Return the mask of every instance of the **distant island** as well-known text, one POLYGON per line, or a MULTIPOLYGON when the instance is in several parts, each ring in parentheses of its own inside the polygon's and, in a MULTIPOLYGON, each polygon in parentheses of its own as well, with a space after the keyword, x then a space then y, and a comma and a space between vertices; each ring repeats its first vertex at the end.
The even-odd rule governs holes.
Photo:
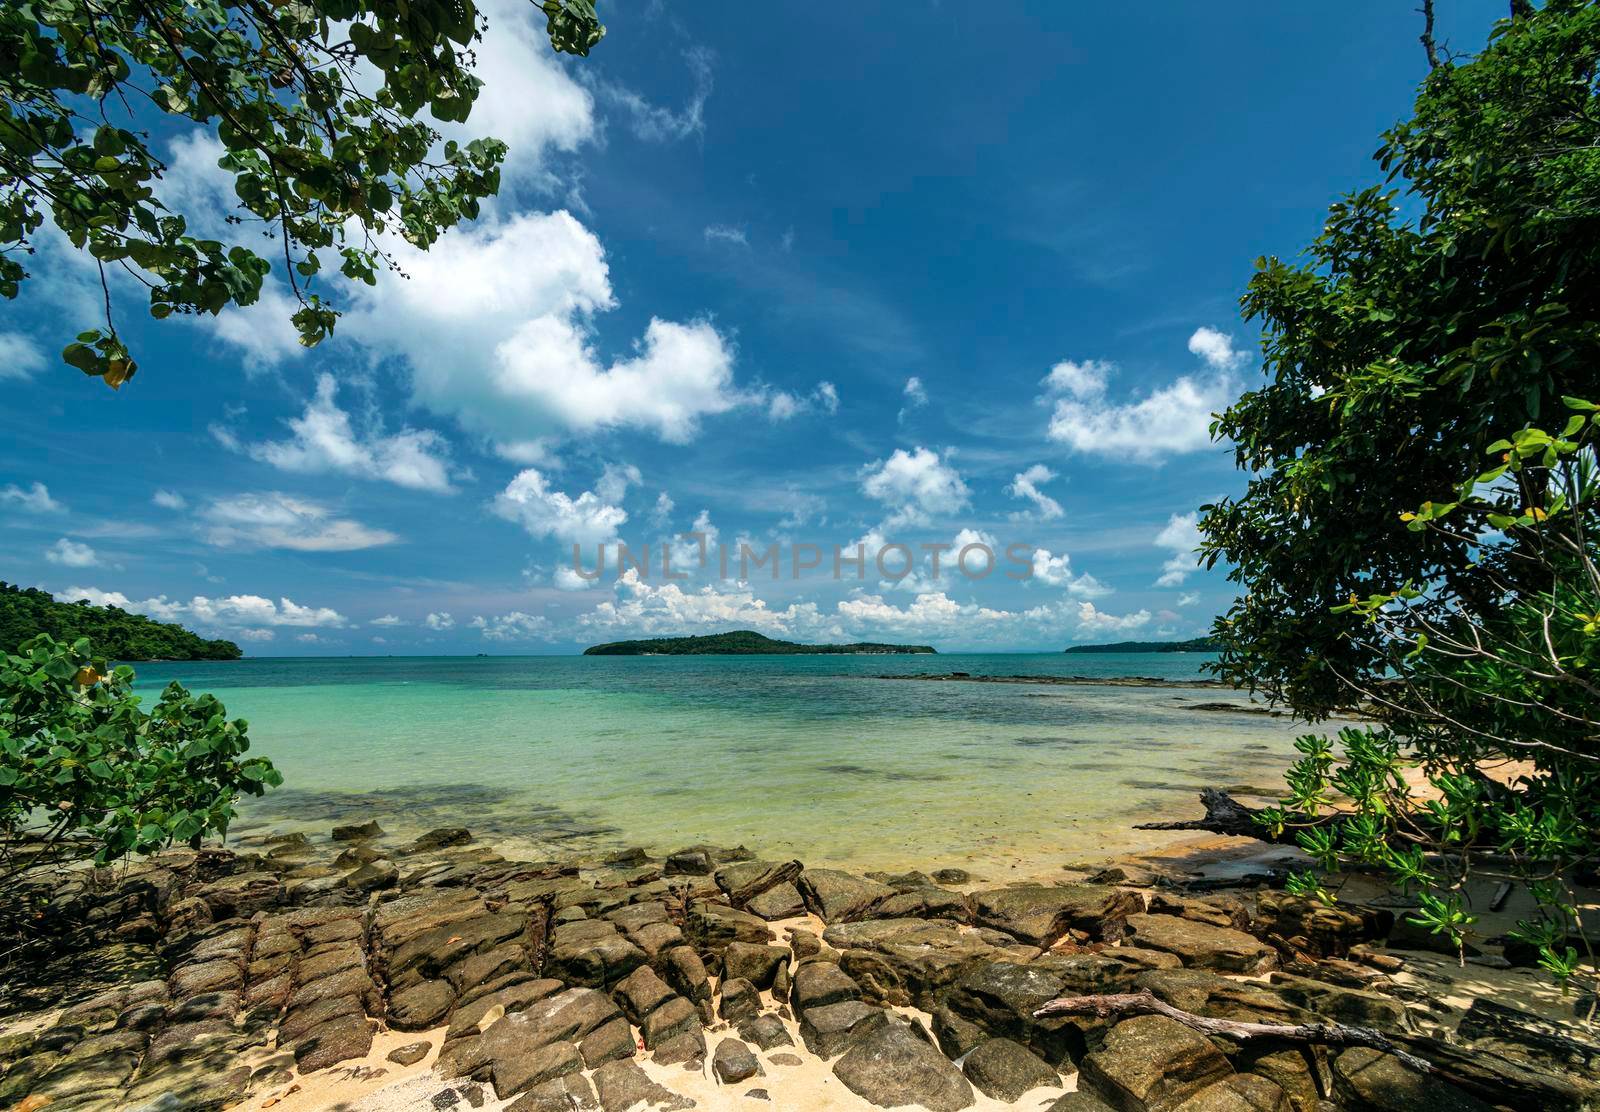
POLYGON ((43 632, 66 644, 84 636, 91 639, 95 653, 116 661, 181 660, 235 660, 243 655, 238 645, 229 640, 207 640, 177 624, 161 622, 114 607, 92 606, 87 600, 58 601, 48 592, 35 588, 24 588, 0 581, 0 651, 13 652, 25 641, 43 632))
POLYGON ((1165 653, 1196 653, 1219 652, 1222 646, 1215 638, 1201 637, 1184 641, 1167 642, 1128 641, 1098 645, 1077 645, 1066 648, 1064 652, 1070 654, 1165 653))
POLYGON ((847 654, 933 654, 936 650, 929 646, 914 646, 864 642, 832 645, 810 645, 773 639, 754 631, 740 630, 709 635, 622 641, 590 646, 584 650, 583 655, 606 656, 668 655, 847 654))

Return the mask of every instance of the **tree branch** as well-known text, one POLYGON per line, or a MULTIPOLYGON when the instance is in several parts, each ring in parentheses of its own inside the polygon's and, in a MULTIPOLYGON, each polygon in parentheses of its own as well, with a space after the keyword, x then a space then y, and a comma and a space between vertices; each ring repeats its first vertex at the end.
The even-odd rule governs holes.
POLYGON ((1424 29, 1420 37, 1429 64, 1430 70, 1438 68, 1440 64, 1434 37, 1434 28, 1435 16, 1433 0, 1423 0, 1423 5, 1419 10, 1424 18, 1424 29))

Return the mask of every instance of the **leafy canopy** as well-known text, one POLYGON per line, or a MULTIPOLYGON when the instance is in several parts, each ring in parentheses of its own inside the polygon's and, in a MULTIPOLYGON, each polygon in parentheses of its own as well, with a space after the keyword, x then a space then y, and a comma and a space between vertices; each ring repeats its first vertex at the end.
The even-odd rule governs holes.
POLYGON ((1412 118, 1388 132, 1376 157, 1395 184, 1345 196, 1302 261, 1262 260, 1241 304, 1263 326, 1266 381, 1219 417, 1213 433, 1235 441, 1237 465, 1252 475, 1244 495, 1206 507, 1201 523, 1205 559, 1230 563, 1242 594, 1217 624, 1221 674, 1315 719, 1359 703, 1380 727, 1340 731, 1340 745, 1309 735, 1272 823, 1301 829, 1300 842, 1327 871, 1352 864, 1381 867, 1418 895, 1417 921, 1460 942, 1472 918, 1466 895, 1472 875, 1525 880, 1543 906, 1540 920, 1522 926, 1553 974, 1571 976, 1587 943, 1576 919, 1570 881, 1600 853, 1600 508, 1593 419, 1600 386, 1600 6, 1588 0, 1552 0, 1539 10, 1522 4, 1477 57, 1435 66, 1420 90, 1412 118), (1413 790, 1409 770, 1420 765, 1424 791, 1413 790))
POLYGON ((148 712, 131 692, 134 671, 124 665, 109 670, 104 660, 93 656, 87 638, 65 646, 42 634, 0 658, 0 878, 8 878, 21 868, 58 860, 89 857, 102 864, 132 852, 150 853, 174 843, 226 832, 239 794, 259 795, 283 780, 266 758, 248 756, 247 722, 227 719, 225 706, 211 695, 193 696, 174 681, 148 712))
POLYGON ((86 600, 56 601, 51 594, 36 588, 23 588, 0 581, 0 647, 13 647, 43 632, 64 643, 70 643, 87 636, 109 659, 122 661, 161 660, 237 659, 243 654, 236 643, 223 639, 207 640, 176 624, 162 622, 112 606, 92 606, 86 600))
MULTIPOLYGON (((299 306, 292 317, 302 343, 312 346, 330 334, 339 312, 318 290, 318 274, 331 266, 346 278, 371 285, 387 261, 381 238, 390 233, 424 249, 461 220, 476 218, 480 200, 497 192, 506 145, 496 139, 446 143, 424 117, 453 124, 467 120, 482 83, 471 72, 485 24, 472 0, 198 0, 15 0, 0 6, 0 295, 14 299, 28 275, 25 263, 46 220, 97 262, 105 295, 105 325, 82 332, 63 352, 65 362, 118 388, 137 368, 112 321, 108 268, 122 268, 148 288, 151 315, 158 318, 252 304, 278 260, 299 306), (188 216, 162 203, 159 147, 186 123, 214 128, 226 152, 217 165, 231 176, 239 205, 228 221, 242 233, 232 242, 197 237, 188 216), (278 242, 259 253, 243 236, 278 242)), ((545 13, 552 47, 584 56, 604 33, 591 0, 532 0, 545 13)))

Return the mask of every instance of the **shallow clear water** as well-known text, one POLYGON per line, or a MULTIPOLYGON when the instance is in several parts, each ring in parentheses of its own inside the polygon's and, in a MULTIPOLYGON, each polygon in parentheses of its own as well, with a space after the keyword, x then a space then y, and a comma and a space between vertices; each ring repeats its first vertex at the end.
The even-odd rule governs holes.
POLYGON ((1183 709, 1198 702, 1245 702, 1232 692, 1202 689, 1051 686, 881 680, 876 674, 961 671, 984 674, 1198 677, 1204 656, 1184 654, 1064 655, 941 654, 934 656, 392 658, 280 659, 140 665, 138 688, 152 694, 172 678, 222 697, 231 715, 249 718, 255 751, 271 757, 285 775, 285 787, 241 806, 240 835, 265 827, 314 831, 370 814, 396 835, 454 823, 539 854, 641 843, 663 852, 700 840, 861 869, 959 864, 997 878, 1003 870, 1047 871, 1064 862, 1153 844, 1161 839, 1131 830, 1136 821, 1199 812, 1194 793, 1205 784, 1272 791, 1298 730, 1285 718, 1183 709))

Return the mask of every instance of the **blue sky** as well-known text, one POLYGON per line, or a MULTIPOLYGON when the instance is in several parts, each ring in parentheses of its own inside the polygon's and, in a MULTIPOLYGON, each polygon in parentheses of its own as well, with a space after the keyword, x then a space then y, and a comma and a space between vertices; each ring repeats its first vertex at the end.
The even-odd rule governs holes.
MULTIPOLYGON (((951 649, 1053 650, 1076 641, 1197 636, 1232 595, 1222 572, 1193 569, 1193 510, 1243 486, 1227 448, 1207 442, 1207 415, 1256 380, 1258 340, 1235 306, 1258 255, 1294 255, 1315 235, 1334 196, 1375 181, 1378 133, 1405 114, 1425 67, 1413 4, 1070 5, 603 3, 610 34, 588 60, 554 57, 521 3, 491 0, 480 74, 488 83, 470 128, 512 143, 506 189, 484 215, 367 292, 330 288, 348 311, 334 340, 308 352, 295 346, 281 285, 254 307, 215 318, 149 321, 134 290, 117 290, 119 325, 142 370, 117 394, 57 363, 55 351, 98 317, 85 261, 46 236, 21 300, 0 304, 0 578, 137 609, 237 640, 252 654, 566 652, 599 640, 746 627, 796 639, 917 641, 951 649), (783 570, 722 579, 686 530, 731 548, 779 546, 783 570), (614 541, 653 547, 651 576, 614 576, 614 541), (981 580, 948 569, 956 550, 992 547, 1001 567, 981 580), (588 583, 571 573, 571 544, 612 552, 604 577, 588 583), (892 579, 871 565, 883 544, 908 545, 916 573, 892 579), (832 578, 831 549, 867 544, 867 575, 832 578), (822 569, 791 574, 798 545, 822 551, 822 569), (681 582, 658 575, 667 538, 681 582), (951 545, 934 577, 926 544, 951 545)), ((170 133, 165 197, 214 219, 227 210, 211 135, 170 133)), ((1461 51, 1479 45, 1504 4, 1443 0, 1441 35, 1461 51)))

